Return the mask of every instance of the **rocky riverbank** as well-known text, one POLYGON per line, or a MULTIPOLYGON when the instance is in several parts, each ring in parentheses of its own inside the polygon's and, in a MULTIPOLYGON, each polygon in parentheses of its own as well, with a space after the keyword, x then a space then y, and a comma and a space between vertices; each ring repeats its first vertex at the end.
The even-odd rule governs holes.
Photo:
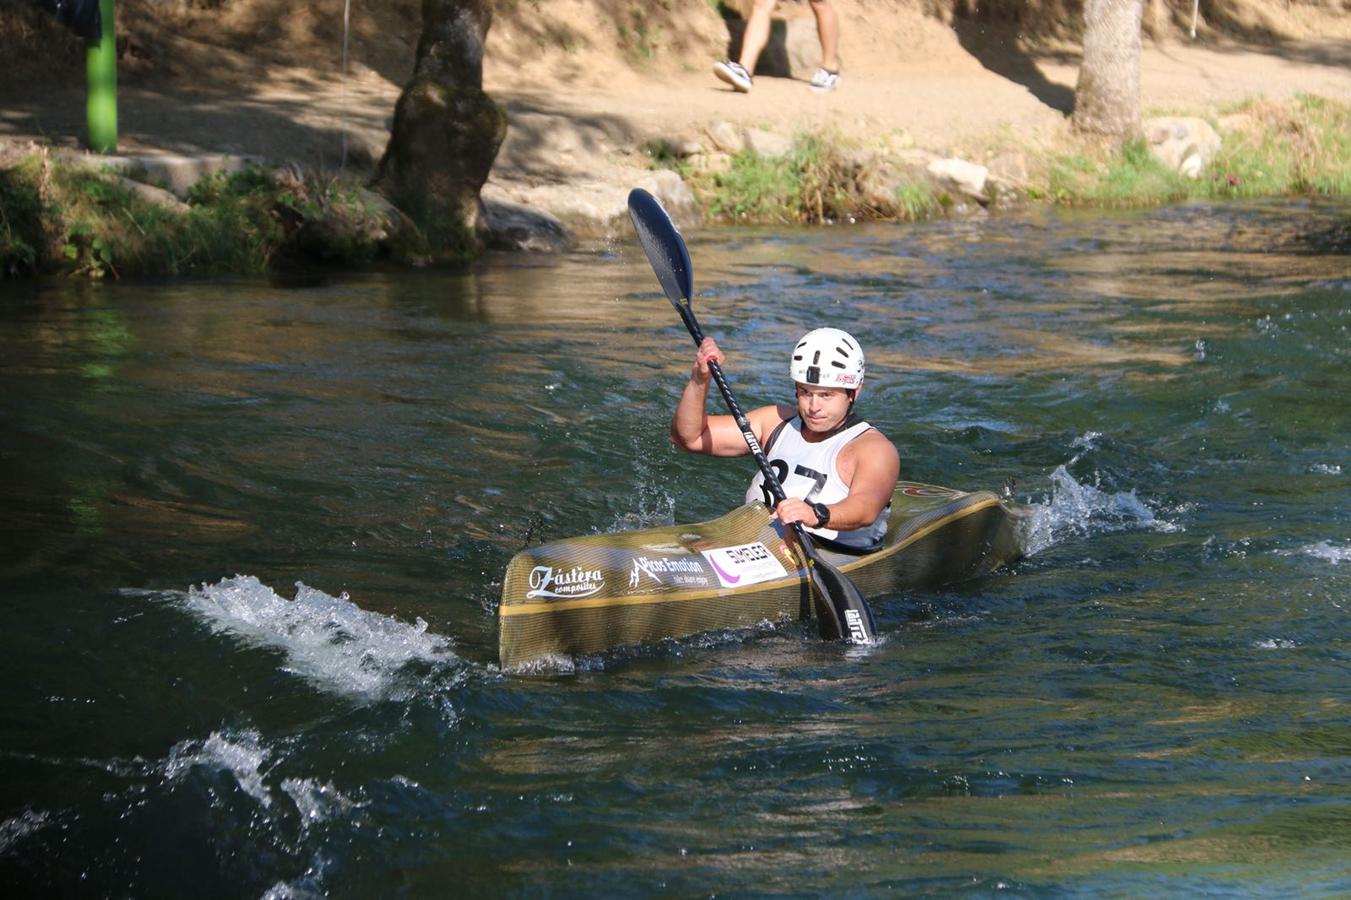
MULTIPOLYGON (((493 246, 544 250, 619 236, 624 228, 623 198, 635 184, 652 189, 686 223, 710 219, 778 221, 975 214, 1023 202, 1141 202, 1264 191, 1341 190, 1336 129, 1344 116, 1336 102, 1313 110, 1335 130, 1326 137, 1308 124, 1311 97, 1351 97, 1351 15, 1335 7, 1251 3, 1285 17, 1221 31, 1202 21, 1196 38, 1155 10, 1142 59, 1143 108, 1152 120, 1148 145, 1126 159, 1078 142, 1067 128, 1079 58, 1072 38, 1029 38, 1001 24, 925 14, 919 3, 835 1, 841 13, 844 80, 838 90, 820 95, 806 85, 818 54, 814 22, 805 4, 784 3, 752 93, 734 94, 708 70, 736 39, 735 10, 666 11, 652 20, 607 18, 603 3, 561 0, 552 4, 503 3, 489 38, 484 85, 508 111, 509 132, 484 191, 493 246), (1293 148, 1280 175, 1247 163, 1283 144, 1293 148), (768 181, 767 205, 752 205, 746 191, 768 181), (803 188, 802 173, 810 164, 816 183, 803 188)), ((157 30, 129 24, 122 98, 122 147, 130 156, 249 159, 360 184, 384 148, 388 123, 417 36, 415 7, 391 1, 356 12, 345 74, 336 63, 342 23, 317 7, 287 22, 285 51, 266 42, 261 23, 242 20, 251 4, 242 0, 216 20, 186 10, 157 30), (244 37, 210 42, 216 32, 244 37)), ((77 150, 82 110, 78 76, 2 81, 0 139, 10 146, 77 150)))

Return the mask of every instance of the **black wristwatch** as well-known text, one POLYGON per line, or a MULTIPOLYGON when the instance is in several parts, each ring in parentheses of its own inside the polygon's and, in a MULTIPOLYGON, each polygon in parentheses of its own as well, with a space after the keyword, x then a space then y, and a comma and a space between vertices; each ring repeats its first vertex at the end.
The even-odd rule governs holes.
POLYGON ((818 518, 814 528, 823 528, 828 524, 830 517, 830 511, 828 506, 823 503, 817 502, 811 504, 811 507, 816 514, 818 518))

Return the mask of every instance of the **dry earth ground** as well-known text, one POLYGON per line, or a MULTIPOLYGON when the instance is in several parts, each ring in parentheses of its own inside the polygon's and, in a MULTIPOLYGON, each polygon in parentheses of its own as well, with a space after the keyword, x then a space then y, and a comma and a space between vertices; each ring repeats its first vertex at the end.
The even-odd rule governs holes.
MULTIPOLYGON (((738 30, 705 3, 647 4, 650 9, 678 7, 656 23, 604 14, 616 0, 502 0, 487 46, 484 86, 509 112, 510 129, 485 193, 548 208, 563 193, 623 192, 647 167, 642 145, 651 138, 690 139, 718 120, 790 134, 800 129, 828 128, 865 143, 884 138, 978 158, 1011 142, 1055 138, 1072 106, 1079 57, 1074 43, 1042 41, 1034 51, 1009 30, 923 15, 917 0, 835 0, 841 19, 844 80, 838 92, 817 95, 806 84, 817 53, 814 24, 806 2, 782 2, 774 40, 751 95, 735 94, 710 74, 711 62, 727 54, 738 30)), ((394 103, 411 67, 420 25, 417 0, 386 0, 352 7, 346 76, 343 72, 343 3, 295 7, 273 0, 241 0, 214 10, 179 4, 188 0, 132 1, 121 15, 120 150, 125 153, 228 153, 323 168, 370 167, 383 150, 394 103)), ((1146 41, 1141 64, 1145 112, 1204 112, 1257 95, 1282 99, 1299 92, 1351 99, 1351 11, 1335 3, 1286 5, 1276 19, 1257 22, 1244 42, 1202 26, 1195 41, 1175 22, 1154 22, 1158 39, 1146 41)), ((0 38, 11 50, 0 55, 0 141, 79 147, 84 115, 80 46, 53 23, 0 7, 0 38)))

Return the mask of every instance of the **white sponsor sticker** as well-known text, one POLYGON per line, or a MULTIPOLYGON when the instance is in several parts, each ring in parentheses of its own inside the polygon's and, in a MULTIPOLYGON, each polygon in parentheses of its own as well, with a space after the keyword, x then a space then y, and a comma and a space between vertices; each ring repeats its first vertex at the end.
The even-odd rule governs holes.
POLYGON ((590 596, 600 591, 604 586, 604 578, 600 570, 586 570, 575 566, 567 570, 556 570, 552 567, 541 565, 533 568, 529 576, 530 591, 525 595, 530 598, 578 598, 590 596))
POLYGON ((723 587, 738 587, 786 577, 787 570, 763 543, 757 542, 737 546, 701 551, 702 555, 708 560, 723 587))
POLYGON ((638 588, 647 581, 659 584, 669 583, 677 585, 707 585, 708 581, 702 564, 694 558, 638 557, 633 560, 633 567, 630 573, 629 584, 630 589, 638 588))

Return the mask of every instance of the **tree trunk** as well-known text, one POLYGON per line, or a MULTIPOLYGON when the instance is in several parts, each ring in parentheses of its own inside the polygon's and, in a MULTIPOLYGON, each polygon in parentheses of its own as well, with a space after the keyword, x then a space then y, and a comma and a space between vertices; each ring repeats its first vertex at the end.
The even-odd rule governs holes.
POLYGON ((478 236, 482 208, 479 195, 506 132, 506 113, 481 89, 484 43, 492 18, 492 0, 422 0, 422 29, 413 76, 397 101, 390 140, 380 165, 375 186, 422 229, 433 255, 440 259, 465 259, 476 253, 481 243, 478 236))
POLYGON ((1072 124, 1077 131, 1117 141, 1123 141, 1140 134, 1140 64, 1143 0, 1086 0, 1082 59, 1076 91, 1072 124))

